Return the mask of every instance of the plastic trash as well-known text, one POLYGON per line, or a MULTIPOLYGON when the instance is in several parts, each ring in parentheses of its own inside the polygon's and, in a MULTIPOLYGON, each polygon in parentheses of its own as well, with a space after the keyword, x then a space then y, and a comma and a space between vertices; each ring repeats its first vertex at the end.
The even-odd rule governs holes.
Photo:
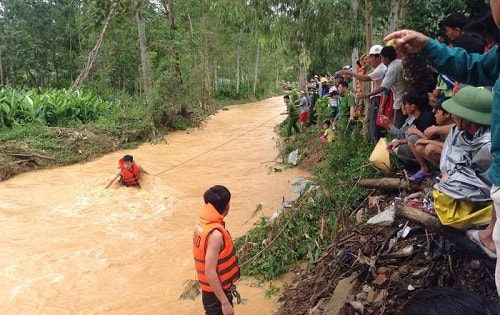
POLYGON ((296 149, 289 153, 288 158, 288 163, 293 165, 296 166, 298 162, 298 149, 296 149))

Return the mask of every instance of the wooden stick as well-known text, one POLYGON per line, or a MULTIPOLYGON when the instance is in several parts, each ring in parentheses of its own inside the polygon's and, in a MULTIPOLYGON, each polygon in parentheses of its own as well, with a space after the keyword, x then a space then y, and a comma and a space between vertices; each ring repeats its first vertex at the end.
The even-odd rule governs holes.
POLYGON ((360 187, 372 189, 393 190, 400 190, 409 189, 408 182, 398 178, 379 178, 377 179, 361 179, 358 183, 360 187))

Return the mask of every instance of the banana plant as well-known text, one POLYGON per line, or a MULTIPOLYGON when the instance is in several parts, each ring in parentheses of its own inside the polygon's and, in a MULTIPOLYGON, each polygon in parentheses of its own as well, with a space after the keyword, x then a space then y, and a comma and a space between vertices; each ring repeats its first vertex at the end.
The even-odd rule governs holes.
POLYGON ((74 122, 85 123, 91 122, 95 120, 100 116, 106 114, 115 104, 103 100, 88 92, 80 90, 75 91, 65 90, 51 90, 39 91, 34 89, 30 90, 16 90, 9 88, 4 88, 0 90, 0 127, 4 128, 25 123, 33 123, 52 126, 63 126, 74 122))

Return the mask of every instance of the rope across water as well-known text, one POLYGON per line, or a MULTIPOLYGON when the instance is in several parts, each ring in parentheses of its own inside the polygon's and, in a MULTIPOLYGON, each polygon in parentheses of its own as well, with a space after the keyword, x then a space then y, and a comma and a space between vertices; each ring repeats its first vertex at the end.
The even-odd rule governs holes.
POLYGON ((158 176, 171 170, 189 162, 198 158, 219 148, 255 130, 261 127, 270 121, 274 120, 277 117, 281 115, 279 114, 278 114, 258 125, 238 135, 231 139, 205 151, 178 164, 168 168, 154 175, 154 176, 158 176))

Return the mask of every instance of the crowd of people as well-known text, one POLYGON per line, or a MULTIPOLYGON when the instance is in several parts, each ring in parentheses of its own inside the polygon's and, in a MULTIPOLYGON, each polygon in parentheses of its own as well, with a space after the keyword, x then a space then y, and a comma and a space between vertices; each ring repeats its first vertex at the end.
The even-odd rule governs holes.
MULTIPOLYGON (((301 118, 301 130, 314 122, 317 112, 318 98, 328 98, 331 115, 327 121, 321 121, 324 130, 320 141, 331 142, 355 124, 362 126, 363 134, 370 143, 377 143, 382 136, 387 139, 387 149, 411 175, 408 179, 412 182, 420 182, 427 178, 433 178, 431 208, 443 224, 461 230, 492 259, 497 259, 495 279, 500 296, 500 260, 496 257, 500 249, 500 204, 500 94, 500 54, 498 50, 500 18, 500 3, 491 0, 491 12, 482 18, 471 21, 463 13, 452 13, 440 22, 447 37, 431 38, 413 30, 401 30, 388 35, 385 39, 385 46, 375 44, 357 62, 357 67, 346 66, 332 76, 314 75, 311 80, 309 93, 301 92, 301 113, 310 117, 301 118), (421 91, 405 85, 405 78, 401 59, 407 54, 419 52, 436 72, 436 85, 432 91, 421 91)), ((291 136, 291 126, 286 135, 291 136)))
POLYGON ((350 83, 353 79, 338 73, 329 80, 323 75, 320 80, 317 74, 311 79, 311 83, 307 92, 303 91, 299 91, 299 99, 296 101, 291 100, 289 95, 284 95, 283 100, 286 106, 286 110, 281 114, 288 115, 286 122, 286 137, 292 136, 292 129, 297 133, 302 132, 308 127, 318 125, 318 100, 321 98, 328 98, 328 115, 320 122, 324 130, 324 134, 319 138, 324 142, 331 142, 336 138, 336 134, 329 131, 345 132, 346 129, 354 130, 356 125, 361 122, 363 114, 363 105, 356 103, 355 97, 350 88, 350 83), (300 121, 300 128, 296 125, 300 121))
POLYGON ((498 88, 500 69, 500 59, 498 55, 498 26, 500 26, 500 7, 496 1, 491 1, 491 14, 478 21, 468 21, 463 14, 455 13, 445 18, 441 23, 446 31, 449 43, 444 43, 413 30, 402 30, 388 35, 385 40, 392 41, 401 54, 420 52, 439 73, 435 90, 428 93, 428 104, 433 107, 436 122, 417 133, 418 140, 412 139, 407 128, 406 137, 413 157, 412 162, 416 162, 418 170, 409 180, 417 181, 437 174, 433 188, 433 207, 442 224, 465 231, 470 240, 477 244, 491 259, 497 259, 495 278, 497 289, 500 296, 500 262, 497 258, 497 253, 500 249, 500 227, 497 223, 497 219, 500 214, 500 196, 498 187, 500 183, 500 163, 498 114, 500 110, 498 106, 500 102, 498 88))
POLYGON ((396 49, 392 46, 373 45, 370 49, 368 54, 360 58, 357 63, 356 71, 350 66, 346 66, 332 75, 319 74, 312 77, 309 83, 308 91, 300 91, 298 100, 290 105, 290 96, 285 95, 284 101, 288 109, 282 114, 288 114, 289 119, 287 123, 286 136, 292 136, 292 128, 297 132, 303 131, 309 126, 318 124, 318 100, 322 98, 328 99, 328 115, 319 123, 323 125, 327 124, 325 120, 329 120, 330 128, 336 131, 336 134, 364 130, 363 133, 368 140, 375 142, 384 134, 388 126, 381 117, 389 118, 396 128, 400 128, 406 117, 403 113, 402 104, 404 93, 403 68, 401 61, 397 56, 396 49), (300 130, 296 125, 296 121, 300 121, 300 130))
MULTIPOLYGON (((392 40, 401 53, 411 53, 420 52, 442 76, 443 80, 450 80, 452 84, 444 84, 442 91, 451 89, 450 98, 442 102, 441 108, 450 113, 454 123, 446 137, 441 152, 438 183, 433 186, 434 207, 442 223, 463 230, 467 230, 466 235, 474 242, 481 247, 488 256, 497 260, 495 279, 500 296, 500 262, 497 258, 497 253, 500 249, 500 227, 497 223, 500 215, 500 139, 500 128, 498 117, 500 110, 499 88, 500 60, 498 53, 498 26, 500 26, 500 7, 496 1, 491 1, 491 16, 486 17, 482 21, 495 21, 494 25, 477 21, 469 22, 458 13, 448 16, 443 22, 449 40, 448 44, 440 42, 416 31, 404 30, 389 34, 384 40, 392 40), (465 46, 458 45, 464 36, 480 39, 482 50, 470 48, 476 44, 473 40, 467 40, 465 46), (481 36, 470 35, 479 28, 470 26, 483 23, 481 36)), ((421 168, 419 172, 426 174, 425 165, 430 159, 420 159, 421 168)), ((438 97, 447 97, 443 91, 442 96, 438 93, 438 97)))

